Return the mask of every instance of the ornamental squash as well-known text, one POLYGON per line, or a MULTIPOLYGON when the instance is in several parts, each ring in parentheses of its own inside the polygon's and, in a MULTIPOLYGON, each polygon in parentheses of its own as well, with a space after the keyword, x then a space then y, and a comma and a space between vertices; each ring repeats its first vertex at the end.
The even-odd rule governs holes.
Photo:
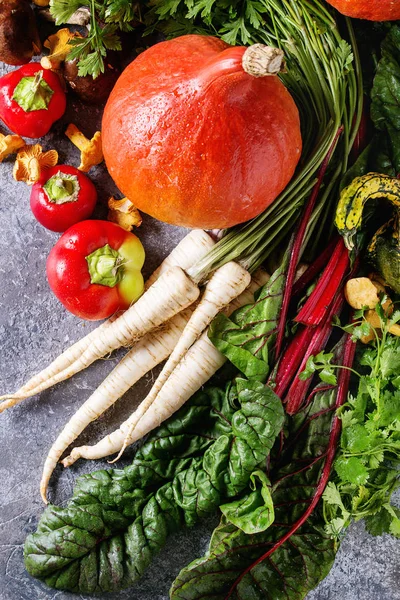
POLYGON ((385 281, 396 293, 400 294, 400 238, 399 215, 397 211, 393 218, 391 219, 376 232, 371 241, 368 247, 367 254, 368 259, 374 266, 385 281))
POLYGON ((328 3, 335 7, 338 11, 347 16, 355 18, 371 20, 372 21, 388 21, 400 19, 400 0, 327 0, 328 3))
POLYGON ((356 236, 361 227, 363 220, 363 213, 366 203, 371 200, 383 198, 389 201, 392 205, 398 209, 400 208, 400 181, 396 178, 381 174, 372 172, 356 178, 346 188, 342 190, 336 211, 335 224, 339 232, 343 237, 346 246, 350 251, 354 249, 356 236))
POLYGON ((107 168, 121 192, 141 210, 160 220, 177 225, 210 229, 228 227, 251 219, 270 205, 291 179, 301 154, 302 145, 298 110, 291 96, 276 74, 283 68, 283 55, 281 51, 258 44, 249 48, 229 46, 218 38, 196 35, 189 35, 156 44, 138 56, 124 71, 117 82, 106 105, 102 125, 103 147, 107 168))
POLYGON ((385 281, 396 293, 400 293, 400 179, 377 173, 368 173, 368 174, 355 178, 349 186, 342 190, 336 211, 335 224, 339 232, 343 237, 346 247, 351 251, 357 246, 357 234, 361 229, 363 222, 365 205, 371 200, 386 199, 393 208, 393 215, 391 219, 377 230, 367 248, 367 259, 374 266, 385 281))

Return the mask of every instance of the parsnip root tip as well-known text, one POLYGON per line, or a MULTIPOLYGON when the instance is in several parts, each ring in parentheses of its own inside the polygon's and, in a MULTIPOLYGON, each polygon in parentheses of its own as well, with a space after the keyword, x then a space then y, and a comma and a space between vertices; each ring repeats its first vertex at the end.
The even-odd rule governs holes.
POLYGON ((107 461, 109 464, 113 464, 117 462, 122 456, 126 449, 128 445, 128 436, 127 436, 121 449, 115 458, 107 461))
POLYGON ((72 450, 71 454, 66 457, 61 461, 60 461, 64 468, 67 468, 71 466, 77 461, 80 457, 79 453, 74 452, 74 450, 72 450))
POLYGON ((43 501, 45 505, 48 505, 47 492, 47 486, 44 486, 43 483, 40 487, 40 494, 43 501))

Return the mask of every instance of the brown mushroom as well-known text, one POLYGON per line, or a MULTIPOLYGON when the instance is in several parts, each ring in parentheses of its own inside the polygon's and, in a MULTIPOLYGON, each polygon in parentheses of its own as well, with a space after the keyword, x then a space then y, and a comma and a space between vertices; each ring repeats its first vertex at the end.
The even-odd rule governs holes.
POLYGON ((44 47, 49 49, 50 53, 47 55, 42 57, 41 62, 41 66, 45 69, 49 69, 56 70, 60 68, 62 62, 64 62, 66 57, 72 49, 74 47, 70 43, 71 39, 82 37, 78 32, 72 32, 67 28, 62 28, 52 35, 48 37, 44 43, 44 47))
POLYGON ((63 74, 66 81, 69 86, 82 101, 89 104, 99 104, 106 101, 119 76, 119 69, 109 60, 105 60, 105 72, 100 74, 97 78, 93 79, 92 75, 82 76, 78 76, 78 65, 76 60, 65 62, 63 68, 63 74))
POLYGON ((111 196, 108 201, 108 206, 109 210, 108 215, 108 220, 117 224, 127 231, 131 231, 135 227, 139 227, 142 222, 142 218, 138 210, 130 200, 125 197, 118 200, 111 196))
POLYGON ((0 5, 0 60, 11 65, 21 65, 30 62, 34 54, 40 53, 41 46, 34 13, 30 3, 26 0, 1 0, 0 5))

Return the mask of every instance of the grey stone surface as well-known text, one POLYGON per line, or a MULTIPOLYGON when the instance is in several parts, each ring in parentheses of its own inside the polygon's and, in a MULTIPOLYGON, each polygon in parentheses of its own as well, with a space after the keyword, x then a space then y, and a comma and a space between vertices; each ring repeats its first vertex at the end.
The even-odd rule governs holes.
MULTIPOLYGON (((0 393, 13 391, 31 375, 45 366, 63 349, 93 328, 96 324, 83 322, 66 312, 49 290, 45 274, 46 257, 59 235, 47 231, 36 222, 29 209, 29 187, 12 180, 12 159, 0 164, 0 393)), ((95 363, 88 370, 0 415, 0 600, 71 600, 80 596, 51 590, 27 575, 23 567, 22 548, 26 534, 34 530, 43 507, 39 494, 39 484, 43 463, 50 446, 67 420, 111 370, 122 354, 95 363)), ((309 596, 310 600, 400 600, 400 542, 388 537, 375 539, 365 533, 361 523, 349 531, 339 552, 335 565, 327 579, 309 596)), ((210 534, 217 521, 216 517, 198 527, 181 532, 172 538, 140 582, 128 591, 102 597, 120 600, 167 600, 169 585, 181 567, 205 551, 210 534)), ((60 161, 78 165, 78 153, 63 134, 66 122, 73 121, 87 134, 92 134, 100 122, 101 110, 97 108, 83 109, 79 103, 70 99, 67 115, 42 142, 45 148, 56 147, 60 154, 60 161)), ((148 275, 184 234, 184 230, 163 225, 146 217, 139 233, 147 252, 145 270, 148 275)), ((143 396, 152 376, 133 389, 79 438, 79 444, 98 439, 122 421, 143 396)), ((87 464, 81 462, 67 470, 57 469, 50 486, 50 500, 62 504, 70 496, 76 475, 107 466, 105 460, 87 464)), ((102 166, 90 172, 101 194, 97 215, 104 216, 106 199, 115 189, 102 166)), ((128 451, 119 465, 127 465, 133 451, 128 451)))

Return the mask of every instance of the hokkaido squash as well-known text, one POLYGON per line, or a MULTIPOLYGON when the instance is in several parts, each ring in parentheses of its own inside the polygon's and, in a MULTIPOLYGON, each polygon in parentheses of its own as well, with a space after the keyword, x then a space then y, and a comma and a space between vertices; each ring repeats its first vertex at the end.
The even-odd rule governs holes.
POLYGON ((118 80, 106 105, 102 123, 103 149, 107 167, 118 188, 140 209, 162 221, 182 226, 204 228, 225 228, 253 218, 274 201, 292 177, 299 159, 302 145, 298 110, 291 96, 276 74, 282 65, 283 55, 281 51, 258 44, 249 48, 229 46, 218 38, 196 35, 189 35, 156 44, 141 54, 127 67, 118 80), (275 74, 266 77, 267 71, 275 74))
POLYGON ((400 19, 400 0, 326 0, 330 4, 343 14, 350 17, 375 21, 388 21, 400 19))

